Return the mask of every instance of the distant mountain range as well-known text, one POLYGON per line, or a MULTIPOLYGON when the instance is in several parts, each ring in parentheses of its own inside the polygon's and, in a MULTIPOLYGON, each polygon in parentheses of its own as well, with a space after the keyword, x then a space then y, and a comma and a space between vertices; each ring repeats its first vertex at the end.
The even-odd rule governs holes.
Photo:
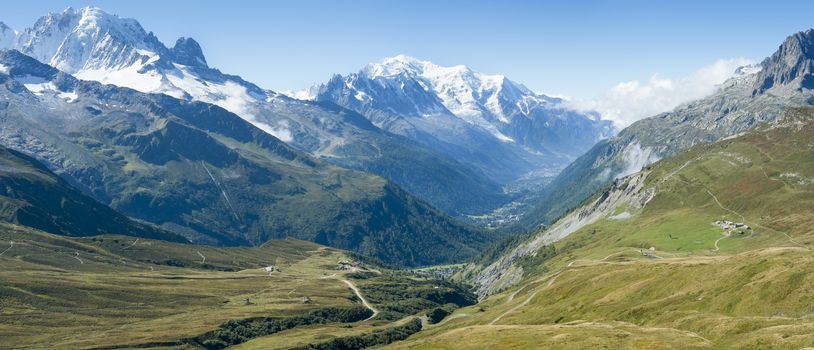
POLYGON ((612 135, 613 129, 611 122, 602 120, 595 114, 586 114, 567 107, 562 100, 535 93, 524 86, 501 75, 488 75, 476 72, 465 66, 444 67, 403 55, 399 55, 365 67, 361 71, 344 76, 336 75, 327 82, 294 95, 298 97, 319 101, 329 101, 363 114, 378 127, 410 138, 433 147, 475 166, 496 181, 506 184, 533 173, 551 176, 597 142, 612 135))
POLYGON ((207 102, 223 107, 294 147, 341 166, 371 172, 385 177, 447 212, 456 215, 486 213, 515 199, 517 193, 504 193, 504 187, 518 181, 537 183, 546 181, 599 140, 613 134, 611 123, 564 106, 559 99, 533 93, 522 85, 501 77, 476 73, 463 66, 443 67, 404 56, 398 56, 367 67, 362 72, 344 77, 337 76, 327 83, 313 89, 308 101, 296 100, 209 67, 199 43, 190 38, 179 38, 173 47, 167 47, 135 20, 121 18, 91 7, 48 14, 18 34, 3 24, 0 48, 15 49, 80 79, 97 81, 151 93, 163 93, 183 100, 207 102))
MULTIPOLYGON (((394 264, 415 265, 454 261, 470 256, 492 236, 460 224, 382 178, 329 165, 289 146, 278 139, 222 108, 202 102, 190 102, 159 94, 146 94, 130 89, 80 80, 16 51, 0 51, 0 144, 34 156, 82 191, 130 216, 159 225, 198 243, 233 245, 258 245, 272 238, 295 237, 353 250, 394 264)), ((75 220, 95 220, 91 216, 75 220)))
POLYGON ((232 112, 292 146, 337 165, 379 174, 403 186, 409 191, 450 213, 479 212, 499 206, 509 200, 497 183, 464 162, 408 139, 377 128, 360 115, 332 104, 301 101, 259 87, 236 76, 224 74, 208 66, 199 44, 191 38, 180 38, 171 49, 166 47, 151 33, 144 30, 136 20, 119 18, 96 8, 68 9, 62 12, 48 14, 36 22, 34 26, 16 34, 6 26, 0 48, 16 49, 80 79, 97 81, 150 93, 163 93, 182 100, 212 103, 232 112))

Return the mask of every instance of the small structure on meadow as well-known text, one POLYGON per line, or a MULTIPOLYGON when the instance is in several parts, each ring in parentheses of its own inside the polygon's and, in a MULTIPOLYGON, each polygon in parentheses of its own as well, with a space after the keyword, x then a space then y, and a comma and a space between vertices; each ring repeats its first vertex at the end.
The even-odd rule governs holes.
POLYGON ((311 298, 307 296, 304 296, 302 299, 302 303, 305 304, 309 304, 313 302, 311 298))
POLYGON ((281 270, 275 265, 270 265, 264 268, 264 269, 269 275, 270 276, 275 272, 281 272, 281 270))
POLYGON ((340 270, 354 270, 359 267, 359 262, 355 262, 344 260, 337 262, 337 269, 340 270))

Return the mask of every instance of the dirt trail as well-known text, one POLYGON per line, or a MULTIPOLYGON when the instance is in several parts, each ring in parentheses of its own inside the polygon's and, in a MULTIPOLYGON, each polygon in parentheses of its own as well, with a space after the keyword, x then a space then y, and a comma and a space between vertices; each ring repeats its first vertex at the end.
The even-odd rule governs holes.
MULTIPOLYGON (((592 260, 584 260, 578 259, 567 264, 566 267, 553 275, 537 280, 531 283, 538 282, 549 278, 548 283, 543 287, 537 290, 533 293, 520 304, 510 309, 497 317, 490 322, 489 325, 493 325, 504 317, 514 312, 518 309, 530 303, 533 298, 541 292, 545 290, 554 283, 561 273, 572 267, 575 262, 582 261, 589 262, 592 260)), ((521 288, 516 291, 507 297, 505 303, 511 302, 514 298, 524 288, 521 288)), ((621 253, 622 252, 614 252, 597 261, 598 262, 605 262, 610 258, 621 253)), ((458 317, 464 317, 464 315, 458 317)))
POLYGON ((429 320, 428 316, 424 315, 425 316, 420 316, 419 319, 421 323, 421 329, 424 330, 428 324, 428 320, 429 320))
POLYGON ((369 320, 377 316, 379 312, 379 311, 372 306, 368 302, 363 296, 357 287, 350 281, 346 279, 341 279, 341 281, 345 283, 348 287, 352 289, 356 295, 362 302, 364 306, 373 312, 373 315, 366 319, 365 321, 369 320))
MULTIPOLYGON (((752 226, 776 232, 782 234, 787 237, 789 241, 806 249, 812 249, 793 239, 790 235, 785 232, 770 228, 754 222, 750 222, 752 226)), ((736 215, 741 218, 742 222, 747 223, 747 221, 743 215, 722 205, 722 204, 714 194, 708 189, 706 189, 707 193, 711 196, 719 207, 724 210, 732 213, 736 215)), ((716 242, 716 252, 717 250, 717 240, 716 242)))
POLYGON ((561 273, 565 271, 564 269, 551 276, 549 281, 545 287, 539 289, 533 293, 522 303, 510 309, 497 317, 490 322, 489 325, 493 325, 501 319, 506 316, 514 312, 518 309, 530 303, 533 298, 541 292, 545 290, 553 284, 561 273))
POLYGON ((516 295, 521 291, 524 289, 522 288, 519 289, 507 297, 507 298, 505 302, 507 303, 513 300, 516 295))
POLYGON ((136 238, 136 240, 126 247, 122 248, 122 250, 125 250, 131 248, 136 245, 139 241, 139 238, 136 238))
POLYGON ((729 233, 717 239, 714 243, 714 249, 711 251, 715 252, 719 251, 719 241, 723 240, 722 239, 730 237, 729 233))
POLYGON ((14 244, 14 242, 13 241, 9 241, 9 247, 2 252, 0 252, 0 256, 1 256, 11 249, 13 248, 14 244))
POLYGON ((442 320, 441 322, 437 323, 437 325, 441 325, 449 321, 459 318, 467 317, 471 315, 470 314, 464 313, 457 313, 459 314, 454 314, 447 317, 442 320))
POLYGON ((593 260, 577 259, 572 261, 568 263, 566 267, 571 267, 576 263, 581 261, 586 262, 590 262, 594 261, 599 262, 604 262, 608 260, 610 258, 615 255, 621 254, 623 252, 615 252, 608 255, 601 259, 597 260, 593 260))

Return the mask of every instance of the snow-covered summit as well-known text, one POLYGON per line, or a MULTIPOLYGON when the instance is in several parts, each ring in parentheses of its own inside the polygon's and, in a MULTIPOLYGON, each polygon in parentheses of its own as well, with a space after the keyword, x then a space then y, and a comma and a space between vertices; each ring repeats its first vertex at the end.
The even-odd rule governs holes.
POLYGON ((494 120, 504 123, 508 123, 507 115, 502 104, 521 101, 526 97, 532 97, 535 103, 546 103, 547 99, 537 99, 535 94, 521 84, 516 83, 501 75, 489 75, 477 72, 464 65, 458 65, 446 67, 404 55, 389 57, 380 62, 367 65, 359 74, 373 80, 382 79, 391 79, 399 76, 403 76, 415 79, 429 92, 434 93, 451 113, 472 123, 485 126, 494 120))
POLYGON ((404 128, 404 122, 394 122, 399 118, 403 118, 414 127, 435 135, 459 133, 463 125, 486 132, 503 143, 515 143, 534 152, 570 154, 581 150, 613 132, 610 123, 599 120, 595 115, 578 112, 566 106, 561 99, 535 93, 523 85, 500 75, 493 75, 477 72, 464 65, 444 66, 405 55, 398 55, 365 66, 360 71, 343 76, 337 74, 324 84, 317 85, 304 92, 291 94, 296 97, 333 102, 367 115, 378 126, 399 131, 404 128))
POLYGON ((19 33, 14 47, 23 53, 71 74, 86 70, 113 69, 128 67, 138 62, 143 62, 168 51, 152 33, 147 33, 136 20, 122 18, 107 13, 98 8, 88 7, 76 9, 70 7, 59 13, 50 13, 42 17, 31 27, 19 33))
POLYGON ((0 26, 0 35, 7 32, 14 33, 9 45, 5 36, 0 36, 0 48, 12 48, 83 80, 90 80, 129 88, 148 93, 163 93, 180 99, 195 100, 215 104, 237 114, 264 130, 286 141, 290 140, 290 133, 282 126, 273 126, 258 119, 262 105, 277 94, 245 81, 240 77, 227 75, 209 67, 199 43, 191 38, 179 38, 173 47, 167 47, 151 32, 146 31, 135 19, 123 18, 94 7, 75 9, 70 7, 61 12, 48 14, 42 17, 31 27, 17 33, 0 26))

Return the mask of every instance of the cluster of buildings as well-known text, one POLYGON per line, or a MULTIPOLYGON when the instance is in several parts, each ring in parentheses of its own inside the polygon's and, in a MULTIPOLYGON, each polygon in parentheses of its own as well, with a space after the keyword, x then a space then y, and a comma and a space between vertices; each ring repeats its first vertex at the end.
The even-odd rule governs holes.
POLYGON ((750 230, 751 228, 747 225, 743 223, 737 222, 739 223, 735 223, 731 221, 725 220, 719 220, 714 223, 722 228, 722 229, 726 231, 730 231, 736 229, 750 230))
POLYGON ((360 267, 360 263, 357 261, 352 261, 342 260, 337 263, 337 269, 340 270, 354 270, 354 271, 360 267))

